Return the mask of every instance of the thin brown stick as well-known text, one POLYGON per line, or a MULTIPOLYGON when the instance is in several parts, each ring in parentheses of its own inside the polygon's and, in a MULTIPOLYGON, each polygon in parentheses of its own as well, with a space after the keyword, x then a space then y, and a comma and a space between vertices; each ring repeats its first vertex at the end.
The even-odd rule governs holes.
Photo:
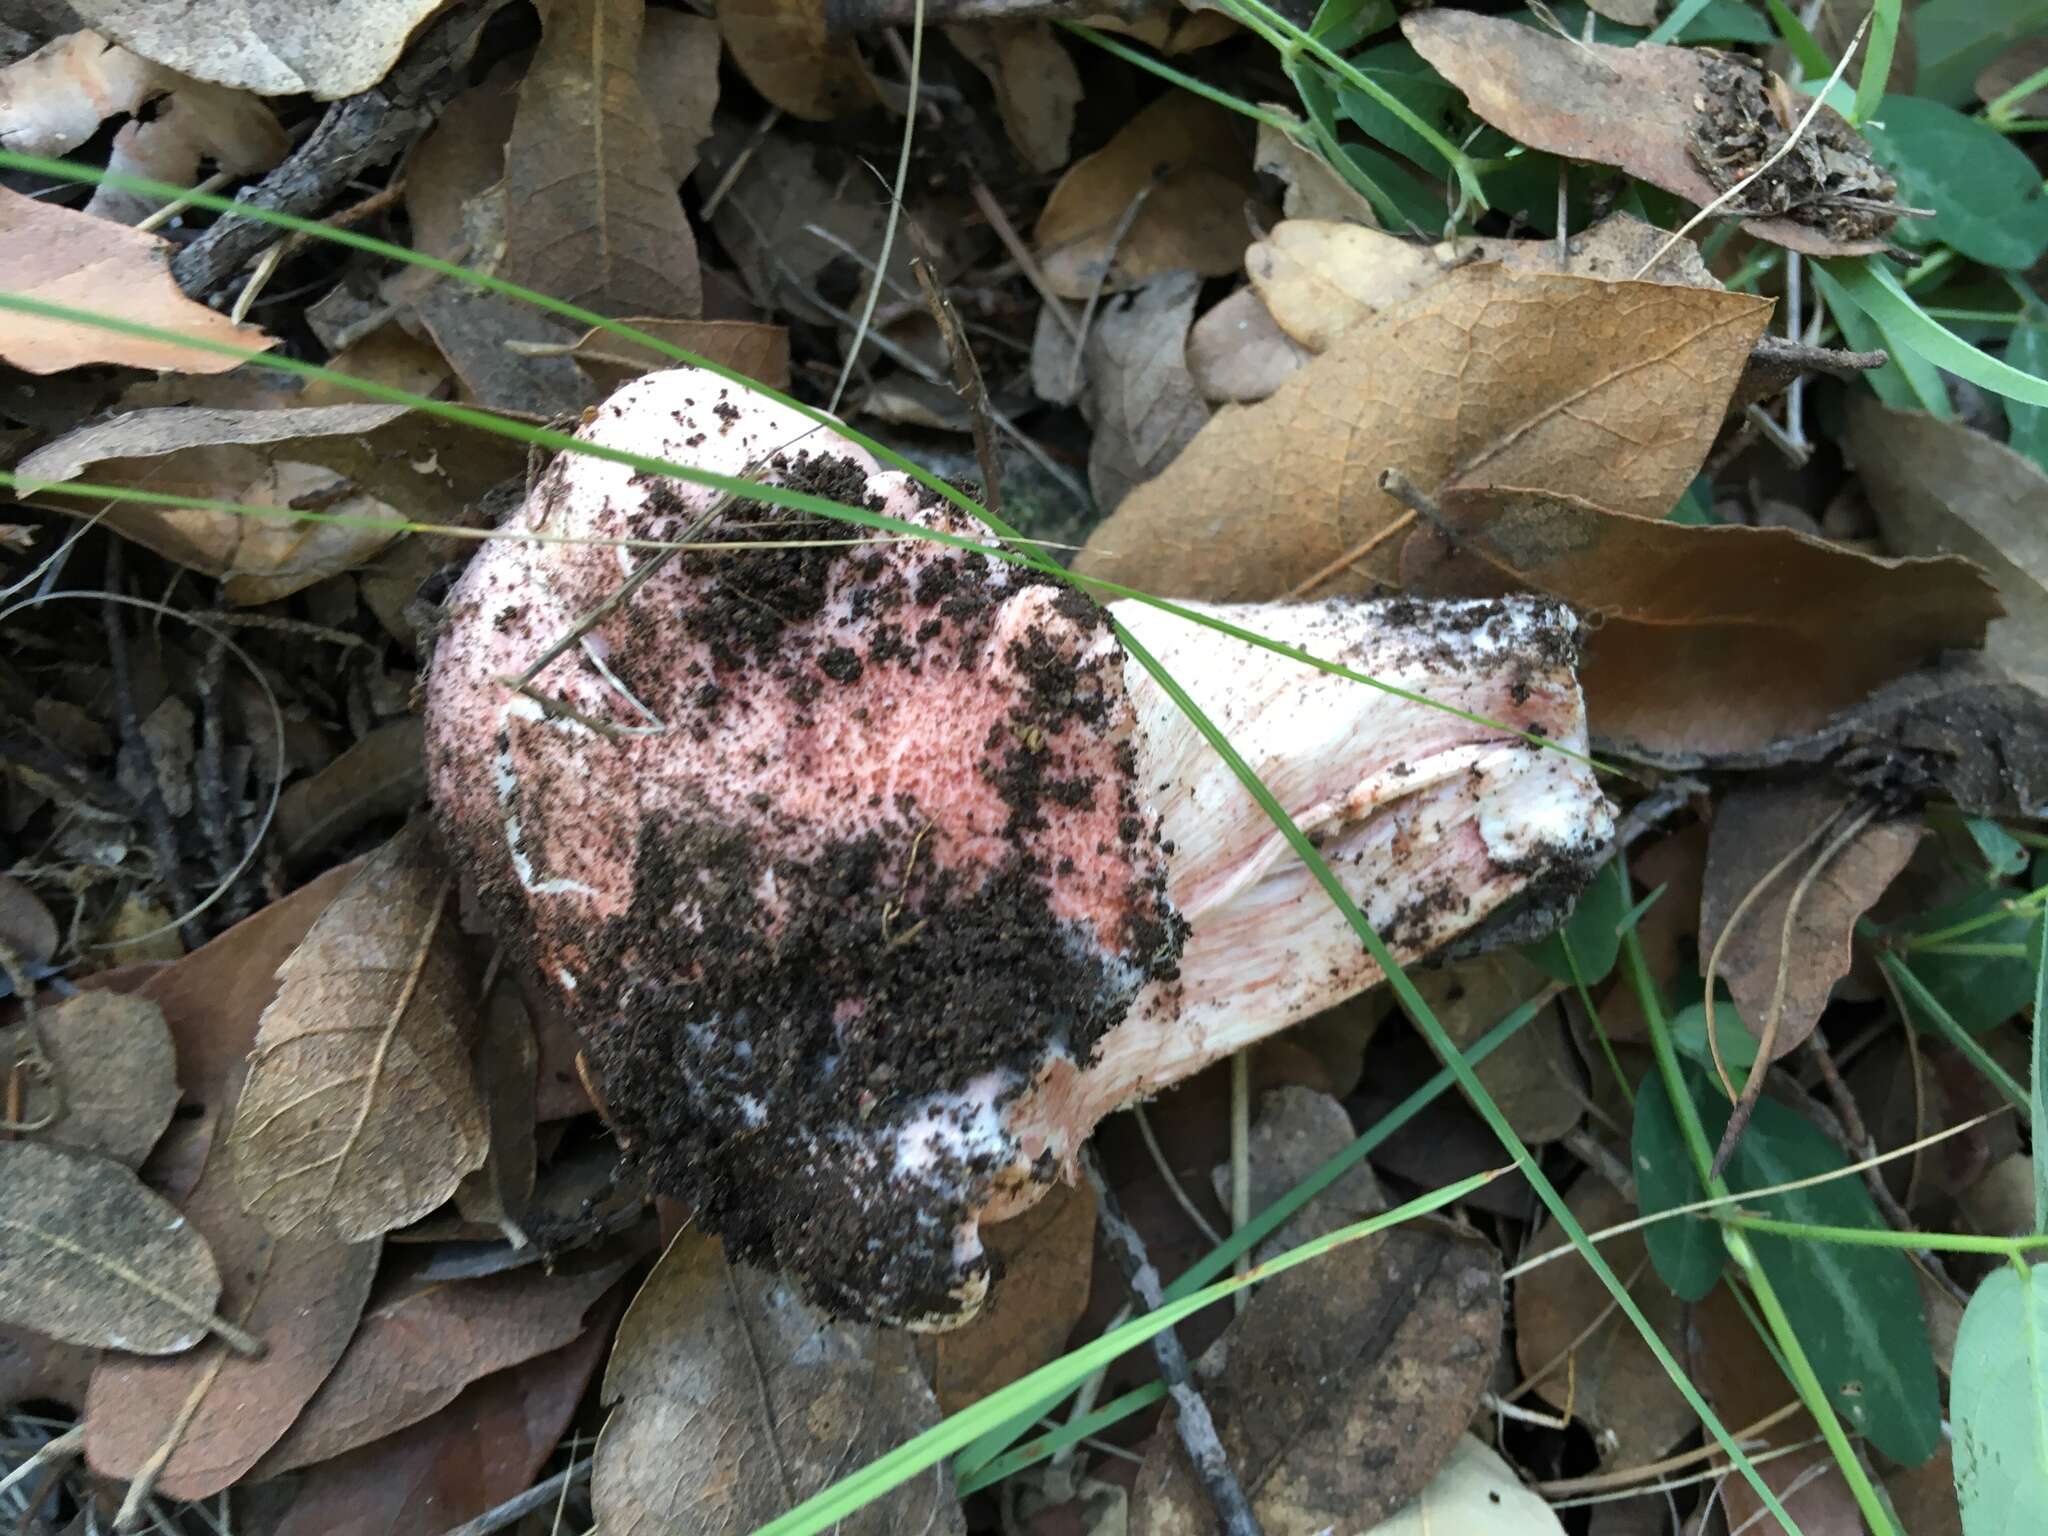
MULTIPOLYGON (((1581 1477, 1541 1482, 1534 1485, 1535 1491, 1547 1499, 1629 1487, 1641 1482, 1655 1479, 1713 1457, 1721 1451, 1718 1443, 1712 1443, 1650 1463, 1581 1477)), ((1751 1440, 1803 1410, 1803 1403, 1796 1399, 1737 1432, 1732 1438, 1738 1443, 1751 1440)))
POLYGON ((944 339, 954 378, 954 386, 968 413, 971 433, 983 478, 982 504, 994 515, 1002 514, 1001 476, 987 388, 956 311, 939 284, 926 253, 913 258, 911 266, 927 306, 944 339))
POLYGON ((1321 585, 1354 565, 1392 537, 1413 525, 1419 513, 1410 509, 1304 580, 1286 594, 1287 600, 1296 600, 1308 597, 1321 585))
POLYGON ((1041 267, 991 192, 980 180, 970 182, 970 194, 989 225, 1022 274, 1052 312, 1056 320, 1078 347, 1082 334, 1077 320, 1068 311, 1065 300, 1053 291, 1041 267))

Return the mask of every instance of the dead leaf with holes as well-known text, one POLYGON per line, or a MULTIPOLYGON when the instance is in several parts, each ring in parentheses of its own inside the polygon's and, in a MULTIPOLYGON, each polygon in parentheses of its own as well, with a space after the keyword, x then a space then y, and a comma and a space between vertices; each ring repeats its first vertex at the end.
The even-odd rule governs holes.
POLYGON ((2048 528, 2041 511, 2048 503, 2048 475, 2030 459, 1964 424, 1885 407, 1871 397, 1851 398, 1844 444, 1856 467, 1886 543, 1894 553, 1909 555, 1956 554, 1975 560, 1989 572, 2007 613, 1991 625, 1985 641, 1986 656, 2017 676, 2048 692, 2048 528))
MULTIPOLYGON (((151 326, 198 342, 263 352, 277 343, 257 327, 241 325, 185 296, 169 273, 170 246, 163 238, 0 187, 0 266, 13 296, 151 326)), ((174 342, 120 334, 92 324, 0 310, 0 360, 39 376, 96 363, 203 373, 223 373, 240 365, 241 359, 174 342)))
POLYGON ((1076 569, 1169 597, 1272 600, 1306 585, 1328 595, 1366 591, 1398 574, 1397 537, 1415 518, 1378 487, 1382 472, 1396 466, 1428 492, 1458 474, 1577 491, 1596 481, 1616 508, 1645 519, 1663 517, 1698 470, 1770 306, 1763 300, 1708 289, 1509 272, 1491 263, 1466 267, 1358 326, 1257 405, 1221 408, 1162 474, 1138 487, 1092 535, 1076 569), (1613 451, 1617 441, 1638 445, 1624 458, 1613 451))
MULTIPOLYGON (((613 1411, 599 1440, 590 1493, 597 1522, 611 1536, 649 1536, 677 1530, 753 1529, 934 1424, 942 1416, 918 1362, 913 1336, 899 1329, 833 1323, 776 1276, 728 1262, 717 1240, 687 1229, 677 1237, 637 1294, 619 1328, 601 1394, 613 1411)), ((896 1532, 965 1533, 961 1508, 943 1466, 909 1481, 845 1518, 838 1528, 850 1536, 892 1536, 896 1532)))
MULTIPOLYGON (((275 165, 289 149, 289 139, 269 108, 254 96, 184 76, 112 44, 95 32, 79 31, 56 38, 36 52, 0 70, 0 142, 14 152, 52 157, 66 155, 91 139, 107 118, 127 118, 115 133, 106 163, 110 171, 186 186, 198 181, 201 161, 241 177, 255 176, 275 165)), ((123 223, 134 223, 161 206, 161 200, 103 185, 96 188, 84 211, 123 223)))
POLYGON ((139 1168, 170 1122, 178 1104, 175 1051, 160 1007, 148 998, 92 988, 39 1011, 36 1020, 0 1028, 0 1064, 10 1066, 38 1048, 48 1064, 47 1073, 23 1072, 20 1108, 9 1107, 11 1120, 41 1127, 26 1134, 41 1144, 105 1157, 132 1169, 139 1168))
POLYGON ((1186 91, 1170 91, 1131 118, 1104 148, 1072 165, 1048 197, 1033 236, 1049 287, 1062 298, 1085 299, 1099 290, 1117 292, 1178 268, 1209 278, 1236 271, 1247 241, 1246 206, 1254 191, 1247 133, 1236 115, 1186 91))
POLYGON ((483 1163, 490 1129, 466 1047, 474 1025, 474 999, 447 902, 450 879, 435 857, 427 824, 416 819, 368 860, 279 970, 279 993, 264 1013, 228 1144, 243 1206, 278 1235, 316 1235, 357 1243, 418 1219, 450 1197, 463 1175, 483 1163))
POLYGON ((1134 292, 1115 297, 1101 307, 1085 345, 1086 412, 1096 432, 1089 459, 1089 485, 1099 508, 1112 512, 1132 487, 1162 470, 1200 430, 1210 415, 1185 362, 1186 341, 1201 283, 1191 272, 1172 272, 1150 280, 1134 292))
MULTIPOLYGON (((224 411, 195 407, 140 410, 82 427, 27 455, 14 470, 23 481, 55 485, 75 479, 259 506, 294 506, 351 521, 304 521, 135 502, 118 502, 102 515, 103 524, 171 560, 223 580, 225 598, 240 605, 268 602, 366 562, 399 535, 394 520, 448 521, 449 513, 524 468, 524 446, 395 405, 348 405, 224 411)), ((49 496, 48 503, 76 510, 80 499, 49 496)))
POLYGON ((0 1141, 0 1188, 8 1192, 0 1214, 0 1323, 22 1326, 63 1343, 163 1356, 190 1349, 207 1335, 222 1289, 222 1275, 204 1234, 124 1166, 105 1158, 25 1141, 0 1141))
MULTIPOLYGON (((1499 1257, 1490 1245, 1442 1221, 1418 1221, 1361 1240, 1346 1263, 1319 1273, 1293 1270, 1263 1285, 1192 1370, 1256 1515, 1266 1530, 1356 1529, 1392 1512, 1422 1489, 1464 1431, 1499 1351, 1502 1321, 1499 1257)), ((1163 1426, 1150 1441, 1132 1497, 1132 1536, 1187 1536, 1215 1530, 1214 1512, 1175 1432, 1163 1426)), ((1300 1089, 1265 1096, 1260 1112, 1287 1120, 1288 1133, 1260 1138, 1268 1187, 1289 1188, 1353 1140, 1349 1118, 1335 1101, 1300 1089)), ((1333 1190, 1297 1215, 1283 1235, 1296 1244, 1360 1219, 1355 1204, 1333 1190)))
POLYGON ((1851 969, 1853 929, 1905 867, 1925 830, 1916 819, 1871 821, 1840 842, 1853 826, 1840 815, 1846 796, 1826 782, 1739 782, 1719 803, 1712 826, 1699 918, 1699 943, 1703 968, 1719 947, 1717 975, 1732 995, 1742 1024, 1760 1040, 1777 1013, 1772 1056, 1781 1059, 1810 1037, 1835 985, 1851 969), (1740 921, 1730 928, 1731 918, 1747 902, 1740 921), (1790 864, 1770 879, 1776 866, 1790 856, 1790 864))
POLYGON ((1483 593, 1519 588, 1550 593, 1602 618, 1586 639, 1581 678, 1595 740, 1656 753, 1757 751, 1781 737, 1812 731, 1883 684, 1933 661, 1943 650, 1975 648, 2000 607, 1980 568, 1957 557, 1886 560, 1784 528, 1680 525, 1561 495, 1463 487, 1446 490, 1436 499, 1451 547, 1437 531, 1417 532, 1403 555, 1404 585, 1434 594, 1483 593))
MULTIPOLYGON (((1697 1425, 1697 1417, 1630 1322, 1615 1309, 1610 1293, 1581 1257, 1568 1253, 1522 1275, 1514 1285, 1517 1362, 1522 1382, 1546 1402, 1565 1410, 1592 1432, 1603 1467, 1633 1467, 1653 1461, 1679 1443, 1697 1425)), ((1684 1358, 1686 1306, 1655 1278, 1641 1233, 1626 1233, 1603 1242, 1600 1250, 1669 1349, 1684 1358)), ((1584 1228, 1596 1232, 1635 1218, 1635 1205, 1602 1179, 1589 1173, 1581 1176, 1569 1192, 1568 1207, 1584 1228)), ((1526 1264, 1572 1246, 1554 1220, 1544 1221, 1520 1261, 1526 1264)))
POLYGON ((702 311, 702 288, 695 240, 669 172, 661 132, 635 72, 644 16, 643 0, 551 0, 542 41, 525 76, 505 153, 506 246, 501 276, 599 312, 695 316, 702 311))
POLYGON ((1015 20, 997 23, 960 22, 945 27, 946 38, 989 80, 1007 137, 1027 170, 1040 175, 1057 171, 1067 163, 1077 107, 1083 94, 1079 71, 1051 25, 1045 21, 1015 20))
POLYGON ((202 8, 163 5, 160 0, 74 0, 71 8, 89 25, 145 58, 203 79, 268 95, 310 94, 325 101, 367 90, 381 79, 398 58, 414 30, 445 5, 445 0, 358 0, 344 8, 301 4, 291 0, 217 0, 202 8))
MULTIPOLYGON (((1465 94, 1475 115, 1532 150, 1610 165, 1703 207, 1766 163, 1807 108, 1807 100, 1739 55, 1647 43, 1624 47, 1578 41, 1511 20, 1446 9, 1404 16, 1401 31, 1427 62, 1465 94)), ((1747 215, 1742 228, 1759 238, 1816 256, 1868 255, 1883 250, 1897 214, 1890 177, 1873 160, 1868 146, 1833 109, 1824 106, 1797 144, 1727 207, 1747 215)))
POLYGON ((723 0, 717 11, 719 28, 735 65, 764 98, 793 117, 821 122, 863 110, 876 102, 878 93, 856 46, 849 38, 831 35, 825 23, 826 0, 723 0))

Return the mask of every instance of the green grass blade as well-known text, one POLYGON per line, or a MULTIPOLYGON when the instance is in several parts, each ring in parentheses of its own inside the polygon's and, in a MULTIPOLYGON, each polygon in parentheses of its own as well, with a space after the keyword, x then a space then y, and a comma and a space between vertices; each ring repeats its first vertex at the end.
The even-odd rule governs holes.
POLYGON ((1906 997, 1916 1005, 1958 1051, 2022 1113, 2032 1114, 2029 1095, 1952 1015, 1897 952, 1880 952, 1880 964, 1898 985, 1906 997))
POLYGON ((1164 1384, 1155 1381, 1121 1396, 1066 1425, 1033 1440, 1026 1441, 970 1473, 958 1473, 956 1457, 955 1490, 963 1498, 1053 1456, 1063 1450, 1163 1400, 1168 1393, 1164 1384))
POLYGON ((1873 7, 1869 39, 1850 118, 1852 127, 1867 122, 1875 115, 1882 100, 1891 70, 1900 28, 1901 0, 1877 0, 1873 7))
POLYGON ((1648 34, 1644 41, 1656 44, 1672 44, 1690 23, 1707 7, 1709 0, 1681 0, 1668 17, 1648 34))
POLYGON ((1965 342, 1926 314, 1877 257, 1854 259, 1836 258, 1815 264, 1837 281, 1843 291, 1891 337, 1937 366, 1999 395, 2031 405, 2048 407, 2048 382, 2031 376, 1965 342))
POLYGON ((1808 77, 1824 80, 1832 73, 1832 63, 1808 29, 1788 7, 1783 0, 1766 0, 1766 5, 1773 23, 1794 58, 1808 77))

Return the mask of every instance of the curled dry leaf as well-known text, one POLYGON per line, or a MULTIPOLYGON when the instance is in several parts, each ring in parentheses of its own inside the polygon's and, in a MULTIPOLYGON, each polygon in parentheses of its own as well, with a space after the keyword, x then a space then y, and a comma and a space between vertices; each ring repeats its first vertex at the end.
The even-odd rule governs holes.
POLYGON ((0 1322, 22 1326, 60 1342, 160 1355, 189 1349, 205 1336, 222 1290, 222 1276, 205 1237, 169 1203, 142 1185, 130 1170, 108 1159, 27 1142, 0 1142, 0 1287, 0 1322))
POLYGON ((1064 298, 1085 299, 1098 290, 1117 291, 1178 268, 1208 278, 1236 270, 1246 243, 1245 205, 1253 190, 1250 156, 1235 115, 1189 92, 1171 90, 1129 120, 1106 147, 1075 163, 1053 188, 1033 234, 1049 287, 1064 298))
POLYGON ((263 1350, 259 1357, 232 1356, 218 1339, 169 1361, 111 1353, 96 1367, 85 1403, 86 1451, 92 1469, 104 1476, 132 1481, 146 1466, 161 1463, 158 1491, 173 1498, 202 1499, 239 1480, 284 1433, 339 1359, 362 1314, 382 1242, 341 1245, 325 1239, 276 1238, 240 1210, 219 1144, 185 1206, 186 1218, 220 1258, 224 1284, 219 1304, 222 1315, 256 1338, 263 1350))
POLYGON ((1102 306, 1085 346, 1086 402, 1095 433, 1089 460, 1089 483, 1098 507, 1112 511, 1133 486, 1152 477, 1179 453, 1207 421, 1209 413, 1185 362, 1186 341, 1201 283, 1191 272, 1171 272, 1152 279, 1131 294, 1117 296, 1102 306))
POLYGON ((464 1221, 488 1228, 520 1247, 528 1241, 520 1222, 535 1190, 537 1175, 537 1123, 540 1044, 518 986, 500 982, 486 1001, 473 1058, 487 1109, 491 1140, 484 1164, 464 1177, 453 1195, 457 1210, 464 1221))
POLYGON ((1871 397, 1852 399, 1845 445, 1854 460, 1887 545, 1901 555, 1952 554, 1966 556, 1984 566, 1995 583, 2007 615, 1990 625, 1985 642, 1986 655, 2018 676, 2048 689, 2048 525, 2041 512, 2048 503, 2048 477, 2033 461, 1968 426, 1919 413, 1888 409, 1871 397))
MULTIPOLYGON (((1630 1322, 1619 1313, 1604 1285, 1580 1257, 1575 1255, 1547 1263, 1517 1280, 1514 1295, 1517 1361, 1522 1379, 1549 1403, 1565 1409, 1594 1433, 1603 1466, 1634 1467, 1658 1458, 1693 1430, 1698 1418, 1630 1322)), ((1665 1346, 1684 1359, 1684 1304, 1655 1278, 1641 1234, 1631 1232, 1603 1242, 1600 1251, 1645 1312, 1665 1346)), ((1591 1232, 1633 1219, 1634 1205, 1603 1180, 1588 1174, 1577 1181, 1567 1200, 1573 1215, 1591 1232)), ((1549 1219, 1531 1241, 1524 1262, 1569 1246, 1569 1238, 1549 1219)))
POLYGON ((1006 134, 1028 171, 1046 175, 1066 165, 1082 86, 1078 69, 1048 22, 1026 20, 993 23, 961 22, 946 27, 946 37, 990 81, 1006 134))
POLYGON ((766 100, 795 117, 820 122, 859 111, 875 103, 878 94, 858 50, 850 39, 828 34, 824 0, 724 0, 717 12, 719 28, 736 66, 766 100))
POLYGON ((660 127, 641 90, 637 69, 645 0, 550 0, 543 39, 525 78, 504 157, 507 234, 503 275, 511 280, 601 312, 696 316, 702 309, 702 288, 695 240, 669 172, 660 127))
POLYGON ((1503 581, 1552 594, 1604 618, 1588 636, 1581 677, 1595 739, 1656 752, 1752 752, 1780 737, 1814 729, 1882 684, 1932 661, 1945 649, 1975 647, 1999 610, 1994 592, 1977 567, 1959 558, 1883 560, 1788 529, 1661 523, 1567 496, 1519 490, 1455 488, 1438 497, 1444 527, 1457 542, 1457 559, 1432 570, 1425 549, 1442 547, 1438 534, 1417 534, 1402 562, 1411 582, 1428 591, 1495 589, 1503 581))
MULTIPOLYGON (((671 1244, 620 1323, 602 1394, 614 1410, 599 1441, 592 1484, 593 1511, 608 1536, 646 1536, 677 1530, 752 1529, 938 1421, 941 1413, 918 1364, 912 1335, 901 1330, 836 1324, 801 1300, 794 1288, 770 1274, 728 1263, 717 1241, 687 1229, 671 1244)), ((943 1468, 906 1483, 840 1522, 851 1536, 916 1531, 938 1536, 966 1530, 961 1510, 943 1468)))
MULTIPOLYGON (((1265 1530, 1357 1529, 1394 1510, 1423 1488, 1465 1429, 1498 1353, 1502 1325, 1499 1256, 1490 1245, 1441 1221, 1397 1227, 1362 1240, 1340 1266, 1291 1270, 1264 1285, 1193 1369, 1224 1446, 1265 1530)), ((1214 1514, 1175 1434, 1163 1429, 1154 1435, 1133 1492, 1133 1536, 1190 1536, 1215 1529, 1214 1514)), ((1263 1176, 1278 1188, 1288 1188, 1346 1145, 1354 1134, 1341 1105, 1303 1089, 1265 1098, 1262 1113, 1284 1116, 1291 1131, 1260 1139, 1271 1160, 1263 1176)), ((1326 1194, 1297 1218, 1285 1235, 1298 1243, 1358 1219, 1359 1213, 1326 1194)))
MULTIPOLYGON (((290 143, 272 112, 253 96, 188 78, 112 44, 92 31, 65 34, 0 72, 0 142, 15 152, 47 156, 65 155, 91 139, 106 118, 124 116, 108 157, 109 170, 187 186, 196 181, 202 159, 239 176, 254 175, 278 163, 290 143)), ((160 205, 159 201, 103 185, 95 189, 85 212, 131 224, 160 205)))
POLYGON ((1243 600, 1278 598, 1308 583, 1320 595, 1365 591, 1398 571, 1392 536, 1413 517, 1378 487, 1381 473, 1394 466, 1427 491, 1455 476, 1577 489, 1595 465, 1611 505, 1641 518, 1662 518, 1696 472, 1770 306, 1747 296, 1652 282, 1612 283, 1570 276, 1516 275, 1492 263, 1469 266, 1350 331, 1258 405, 1221 409, 1161 475, 1137 488, 1089 540, 1076 569, 1167 596, 1243 600), (1617 440, 1637 445, 1625 459, 1613 453, 1617 440))
MULTIPOLYGON (((299 504, 330 514, 385 523, 383 527, 277 519, 122 502, 108 509, 101 520, 121 534, 182 565, 222 578, 228 601, 250 605, 274 600, 366 561, 397 536, 394 519, 446 521, 451 510, 523 468, 523 449, 492 434, 472 431, 394 405, 350 404, 279 409, 219 410, 193 407, 138 410, 76 430, 26 456, 15 470, 23 480, 55 484, 79 478, 173 494, 273 506, 299 504)), ((76 497, 52 501, 78 507, 76 497)))
POLYGON ((550 1274, 537 1265, 475 1280, 416 1284, 367 1311, 338 1363, 287 1433, 252 1470, 252 1481, 329 1459, 419 1422, 448 1405, 473 1381, 561 1348, 583 1333, 585 1313, 623 1276, 635 1259, 626 1256, 577 1274, 550 1274))
MULTIPOLYGON (((1423 58, 1466 95, 1474 113, 1524 145, 1549 153, 1607 164, 1704 207, 1767 162, 1808 104, 1739 55, 1645 43, 1622 47, 1568 39, 1517 22, 1454 9, 1404 16, 1401 30, 1423 58)), ((1816 256, 1861 255, 1882 251, 1893 222, 1891 180, 1871 157, 1868 145, 1825 105, 1797 145, 1727 208, 1749 216, 1742 228, 1759 238, 1816 256)))
POLYGON ((1840 790, 1820 780, 1801 783, 1741 782, 1720 801, 1712 826, 1699 921, 1701 962, 1721 944, 1717 975, 1729 987, 1742 1023, 1722 1018, 1720 1028, 1746 1028, 1761 1039, 1776 1006, 1773 1058, 1782 1058, 1811 1035, 1833 987, 1851 968, 1853 927, 1905 867, 1924 831, 1916 820, 1871 822, 1837 848, 1837 832, 1848 829, 1835 815, 1846 803, 1840 790), (1725 931, 1738 906, 1788 854, 1793 862, 1755 896, 1732 934, 1725 931), (1787 912, 1796 895, 1800 901, 1787 928, 1787 912))
MULTIPOLYGON (((13 295, 74 309, 102 312, 202 342, 262 351, 276 343, 257 327, 240 325, 185 296, 169 273, 169 243, 158 237, 0 187, 0 264, 13 295)), ((43 318, 11 310, 0 313, 0 360, 37 375, 98 363, 216 374, 239 366, 240 359, 177 343, 120 334, 82 322, 43 318)))
POLYGON ((166 6, 159 0, 73 0, 72 8, 87 23, 141 56, 199 78, 268 95, 310 94, 325 101, 366 90, 380 80, 397 59, 413 30, 443 6, 446 0, 358 0, 345 7, 301 4, 291 0, 217 0, 206 7, 166 6))
POLYGON ((964 1326, 934 1337, 927 1343, 929 1374, 942 1414, 956 1413, 1058 1357, 1087 1307, 1092 1281, 1097 1202, 1090 1186, 1062 1184, 1024 1214, 987 1228, 986 1241, 1006 1280, 1004 1303, 988 1309, 964 1326))
MULTIPOLYGON (((4 943, 17 962, 33 969, 46 965, 56 952, 60 937, 55 920, 47 907, 29 886, 12 876, 0 874, 0 943, 4 943)), ((12 995, 12 978, 0 978, 0 996, 12 995)))
POLYGON ((175 1051, 160 1007, 148 998, 92 988, 40 1012, 34 1026, 24 1022, 0 1029, 0 1064, 14 1064, 37 1041, 50 1065, 49 1075, 23 1073, 21 1106, 9 1110, 10 1119, 42 1127, 28 1134, 43 1145, 102 1156, 137 1169, 170 1122, 178 1102, 175 1051))
POLYGON ((424 821, 415 821, 377 852, 315 923, 279 972, 278 995, 264 1013, 228 1144, 243 1205, 279 1235, 320 1234, 342 1241, 362 1241, 413 1221, 450 1197, 463 1174, 481 1165, 489 1146, 486 1114, 467 1054, 475 1007, 456 934, 446 916, 449 881, 437 862, 424 821))

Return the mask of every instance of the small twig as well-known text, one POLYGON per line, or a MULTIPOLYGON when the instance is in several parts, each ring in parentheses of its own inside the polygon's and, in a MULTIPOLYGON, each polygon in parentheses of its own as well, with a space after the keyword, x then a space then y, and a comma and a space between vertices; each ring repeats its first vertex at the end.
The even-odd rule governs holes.
POLYGON ((0 1494, 4 1494, 28 1479, 43 1467, 67 1461, 83 1454, 85 1435, 85 1425, 78 1424, 42 1444, 20 1465, 0 1478, 0 1494))
POLYGON ((1113 231, 1082 313, 1064 387, 1064 396, 1071 399, 1078 391, 1086 339, 1091 330, 1094 317, 1122 244, 1154 190, 1161 184, 1163 176, 1157 174, 1134 193, 1113 231))
POLYGON ((782 114, 781 107, 771 107, 751 131, 747 139, 704 200, 700 212, 701 221, 708 223, 731 190, 749 162, 779 121, 782 114))
POLYGON ((980 180, 970 182, 969 190, 978 208, 1008 254, 1078 348, 1082 334, 1077 320, 1067 309, 1066 301, 1054 292, 1042 268, 1009 219, 993 194, 980 180))
POLYGON ((1327 581, 1353 566, 1385 542, 1413 525, 1419 514, 1411 508, 1302 581, 1285 595, 1288 600, 1299 600, 1307 597, 1327 581))
MULTIPOLYGON (((1721 1452, 1719 1442, 1713 1442, 1648 1464, 1580 1477, 1536 1483, 1535 1491, 1547 1499, 1576 1494, 1628 1487, 1707 1460, 1721 1452)), ((1739 1444, 1746 1444, 1803 1410, 1805 1404, 1796 1399, 1738 1431, 1732 1438, 1739 1444)))
POLYGON ((910 263, 929 310, 945 341, 957 391, 967 409, 971 432, 983 478, 982 505, 998 517, 1002 514, 1001 476, 988 391, 959 318, 938 283, 928 256, 921 254, 910 263))
POLYGON ((594 1457, 584 1457, 562 1471, 467 1522, 444 1532, 442 1536, 489 1536, 564 1495, 569 1488, 589 1475, 594 1465, 594 1457))
MULTIPOLYGON (((1231 1466, 1206 1403, 1193 1385, 1185 1352, 1173 1328, 1165 1328, 1151 1338, 1151 1348, 1162 1378, 1177 1409, 1176 1428, 1194 1470, 1214 1506, 1224 1536, 1264 1536, 1260 1524, 1231 1466)), ((1097 1197, 1100 1227, 1118 1257, 1133 1290, 1149 1311, 1165 1305, 1157 1271, 1150 1261, 1141 1237, 1124 1215, 1092 1149, 1084 1148, 1080 1159, 1097 1197)))

